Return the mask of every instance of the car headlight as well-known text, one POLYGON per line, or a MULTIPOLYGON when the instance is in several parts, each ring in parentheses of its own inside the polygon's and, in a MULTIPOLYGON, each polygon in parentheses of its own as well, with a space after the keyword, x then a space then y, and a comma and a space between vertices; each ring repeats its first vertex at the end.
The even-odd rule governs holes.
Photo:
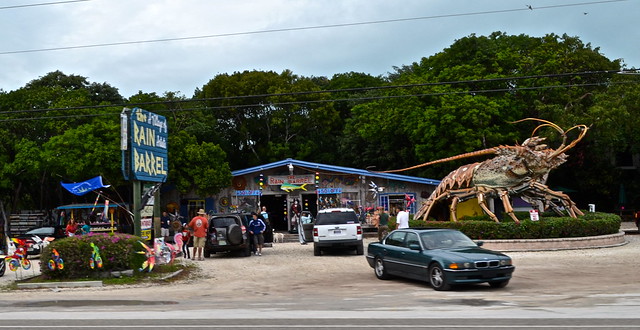
POLYGON ((500 265, 503 266, 507 266, 512 264, 512 260, 510 259, 504 259, 500 260, 500 265))
POLYGON ((463 263, 453 263, 449 264, 448 268, 453 269, 466 269, 471 268, 472 264, 469 262, 465 262, 463 263))

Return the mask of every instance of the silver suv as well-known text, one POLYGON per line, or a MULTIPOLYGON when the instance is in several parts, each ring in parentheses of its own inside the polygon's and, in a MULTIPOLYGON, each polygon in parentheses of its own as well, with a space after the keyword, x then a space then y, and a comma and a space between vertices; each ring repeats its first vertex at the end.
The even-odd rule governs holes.
POLYGON ((361 225, 353 209, 346 208, 331 208, 318 211, 313 230, 314 252, 314 256, 321 256, 323 248, 344 248, 355 249, 358 255, 363 255, 364 251, 363 244, 363 233, 361 225))

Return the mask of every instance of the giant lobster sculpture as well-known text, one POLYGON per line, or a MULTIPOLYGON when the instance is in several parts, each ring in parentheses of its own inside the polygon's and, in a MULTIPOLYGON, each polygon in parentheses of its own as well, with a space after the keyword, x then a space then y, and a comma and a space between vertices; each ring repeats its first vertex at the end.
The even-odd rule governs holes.
POLYGON ((456 211, 458 203, 476 197, 480 206, 487 215, 497 222, 499 221, 495 214, 491 212, 486 202, 487 198, 499 198, 503 204, 505 212, 517 223, 521 222, 514 214, 509 195, 517 195, 530 202, 541 201, 545 209, 550 208, 559 214, 563 214, 561 208, 554 202, 558 201, 572 218, 583 214, 566 194, 549 189, 545 184, 549 172, 564 163, 568 156, 564 153, 575 146, 585 135, 588 129, 587 125, 577 125, 565 131, 555 124, 546 120, 531 118, 527 118, 515 122, 533 120, 542 123, 534 129, 531 137, 524 141, 522 145, 510 146, 501 146, 463 154, 422 164, 404 169, 385 172, 396 172, 454 160, 477 156, 495 154, 495 157, 484 161, 463 166, 453 171, 445 177, 426 201, 422 205, 414 218, 427 220, 435 204, 444 201, 450 201, 449 209, 453 220, 457 222, 456 211), (555 151, 544 144, 540 144, 546 139, 534 135, 541 127, 552 127, 562 135, 562 143, 555 151), (581 130, 578 137, 567 145, 567 133, 575 129, 581 130))

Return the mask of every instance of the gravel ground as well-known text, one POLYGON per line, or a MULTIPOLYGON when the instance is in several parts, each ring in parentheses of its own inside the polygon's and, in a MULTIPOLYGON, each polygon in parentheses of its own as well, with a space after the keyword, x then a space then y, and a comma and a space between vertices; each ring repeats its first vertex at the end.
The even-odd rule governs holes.
MULTIPOLYGON (((53 295, 58 299, 94 299, 98 290, 102 299, 143 296, 148 300, 187 299, 194 297, 240 301, 247 298, 245 292, 251 292, 254 301, 264 297, 266 302, 272 297, 297 297, 311 295, 337 296, 342 295, 358 295, 372 291, 397 290, 398 282, 414 286, 414 282, 392 281, 381 281, 376 279, 364 256, 358 256, 353 252, 337 252, 317 257, 313 256, 313 244, 303 245, 296 243, 277 243, 264 249, 262 256, 240 257, 227 254, 217 254, 203 261, 180 260, 186 263, 195 263, 199 269, 191 278, 149 289, 149 284, 121 287, 112 286, 100 288, 47 289, 8 291, 0 292, 2 298, 8 300, 36 300, 53 295)), ((620 247, 576 250, 508 253, 513 259, 517 269, 509 286, 502 291, 491 291, 505 293, 516 292, 529 300, 546 295, 556 295, 560 292, 569 292, 591 294, 605 291, 609 294, 624 294, 640 282, 640 273, 636 268, 640 246, 640 235, 627 235, 626 239, 629 243, 620 247)), ((7 272, 3 280, 15 278, 14 274, 7 272)), ((418 288, 430 289, 427 284, 418 284, 418 288)), ((367 238, 365 245, 373 241, 367 238)))

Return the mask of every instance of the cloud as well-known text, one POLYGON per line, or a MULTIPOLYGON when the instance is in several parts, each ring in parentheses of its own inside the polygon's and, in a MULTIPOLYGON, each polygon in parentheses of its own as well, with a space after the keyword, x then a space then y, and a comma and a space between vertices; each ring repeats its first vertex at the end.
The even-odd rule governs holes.
POLYGON ((287 69, 304 76, 325 76, 352 71, 381 75, 391 71, 394 66, 408 65, 441 51, 456 40, 471 34, 486 35, 496 31, 537 36, 553 33, 580 37, 582 41, 601 48, 601 52, 610 59, 623 58, 629 66, 638 66, 640 58, 633 41, 638 39, 640 31, 632 26, 640 5, 634 1, 614 2, 542 9, 535 9, 547 6, 558 6, 558 1, 532 1, 534 10, 528 10, 523 4, 505 0, 488 1, 355 0, 333 1, 290 0, 216 1, 203 0, 159 1, 97 0, 61 5, 0 10, 1 52, 56 47, 65 47, 203 36, 217 37, 41 52, 0 55, 0 89, 9 90, 20 88, 29 81, 56 70, 87 77, 90 81, 105 82, 119 89, 126 98, 139 90, 161 94, 166 91, 179 91, 188 96, 217 74, 248 70, 281 71, 287 69), (297 28, 404 19, 431 16, 431 18, 372 24, 357 24, 346 26, 302 29, 297 28), (259 33, 259 31, 286 30, 278 32, 259 33), (499 12, 519 8, 524 10, 499 12))

